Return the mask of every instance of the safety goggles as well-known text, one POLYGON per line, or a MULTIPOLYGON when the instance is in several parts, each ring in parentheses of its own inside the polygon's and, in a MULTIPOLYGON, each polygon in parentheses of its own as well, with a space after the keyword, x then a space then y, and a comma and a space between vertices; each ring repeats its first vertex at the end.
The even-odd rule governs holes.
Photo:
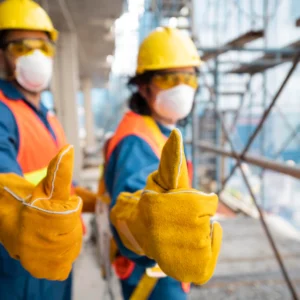
POLYGON ((156 85, 159 88, 163 90, 171 88, 181 84, 185 84, 192 87, 192 88, 197 89, 198 85, 197 75, 193 72, 167 72, 165 73, 159 73, 155 74, 152 78, 152 83, 156 85))
POLYGON ((52 42, 40 39, 24 39, 20 40, 17 40, 9 42, 3 47, 6 50, 14 57, 18 57, 30 54, 31 52, 35 50, 39 50, 43 52, 46 56, 53 57, 55 54, 55 46, 52 42))

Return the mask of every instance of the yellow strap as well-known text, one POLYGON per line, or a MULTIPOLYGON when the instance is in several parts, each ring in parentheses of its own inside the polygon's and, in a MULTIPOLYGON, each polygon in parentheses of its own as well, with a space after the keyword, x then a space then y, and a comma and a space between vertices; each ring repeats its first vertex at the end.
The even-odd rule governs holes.
POLYGON ((104 172, 104 164, 100 164, 99 167, 99 178, 101 178, 103 176, 104 172))
POLYGON ((146 274, 145 273, 137 286, 134 291, 130 298, 130 300, 147 300, 151 294, 158 280, 158 278, 150 277, 146 274))
POLYGON ((35 185, 37 185, 42 179, 46 177, 47 171, 47 167, 44 168, 36 171, 34 171, 29 173, 25 173, 24 176, 26 180, 35 185))
POLYGON ((162 133, 159 127, 153 118, 148 116, 143 116, 144 120, 147 125, 151 130, 161 151, 159 152, 161 152, 165 144, 167 139, 162 133))

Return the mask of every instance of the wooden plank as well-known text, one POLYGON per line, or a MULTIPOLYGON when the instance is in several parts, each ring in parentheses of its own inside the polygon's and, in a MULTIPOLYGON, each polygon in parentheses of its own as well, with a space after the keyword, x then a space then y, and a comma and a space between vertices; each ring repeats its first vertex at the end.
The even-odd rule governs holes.
MULTIPOLYGON (((263 30, 260 30, 256 31, 250 31, 245 33, 229 42, 224 45, 223 47, 241 47, 248 43, 263 37, 264 36, 264 32, 263 30)), ((201 58, 203 60, 201 61, 206 61, 226 52, 230 50, 225 49, 223 50, 216 51, 214 52, 204 53, 201 58)))
MULTIPOLYGON (((255 74, 261 72, 279 65, 283 63, 288 62, 293 60, 294 54, 288 53, 283 53, 280 55, 280 59, 278 59, 278 54, 271 54, 269 53, 247 64, 242 64, 237 68, 231 70, 225 73, 236 74, 242 74, 246 73, 251 74, 255 74)), ((295 49, 300 48, 300 40, 297 41, 292 43, 282 48, 283 49, 295 49)))

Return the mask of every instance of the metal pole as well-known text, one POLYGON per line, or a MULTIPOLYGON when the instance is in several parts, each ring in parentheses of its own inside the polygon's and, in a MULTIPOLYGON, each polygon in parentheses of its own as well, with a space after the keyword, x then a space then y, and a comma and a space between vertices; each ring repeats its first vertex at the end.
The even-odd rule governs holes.
MULTIPOLYGON (((219 71, 218 64, 218 56, 215 60, 214 80, 214 91, 215 93, 214 98, 214 102, 215 110, 218 110, 219 100, 219 78, 218 69, 219 71)), ((219 188, 221 184, 220 167, 220 158, 218 157, 216 157, 216 176, 217 188, 219 188)), ((221 131, 220 121, 217 118, 216 120, 216 134, 215 141, 216 145, 220 145, 221 131)))
MULTIPOLYGON (((269 5, 268 0, 264 0, 263 5, 263 13, 264 19, 263 17, 264 29, 264 47, 267 48, 268 44, 267 38, 268 34, 267 32, 268 28, 268 7, 269 5)), ((263 81, 263 95, 262 104, 263 110, 265 110, 267 98, 267 92, 268 94, 267 87, 267 73, 266 71, 262 73, 263 81)), ((265 204, 265 187, 264 174, 264 170, 262 170, 260 174, 261 186, 260 195, 261 193, 261 204, 263 208, 265 204)), ((266 139, 265 132, 265 128, 266 127, 262 126, 261 131, 261 138, 260 151, 262 156, 266 155, 265 154, 265 137, 266 139)))
POLYGON ((300 179, 300 168, 295 167, 269 159, 260 156, 256 156, 248 154, 245 154, 242 158, 241 153, 236 153, 232 151, 227 150, 223 148, 217 147, 211 143, 203 141, 199 141, 195 143, 198 148, 205 152, 210 152, 227 157, 229 157, 243 161, 261 168, 277 172, 290 176, 297 179, 300 179))
MULTIPOLYGON (((218 56, 216 56, 214 62, 214 71, 213 75, 214 85, 214 102, 213 102, 215 110, 219 109, 218 108, 219 102, 219 60, 218 56)), ((214 13, 216 14, 215 19, 214 31, 215 39, 215 44, 218 48, 220 42, 219 39, 219 32, 220 28, 219 24, 220 20, 220 6, 217 0, 213 3, 215 4, 214 13)), ((219 173, 220 167, 220 158, 216 156, 215 161, 216 168, 215 171, 215 179, 217 184, 217 188, 219 187, 221 183, 220 172, 219 173)), ((219 145, 220 141, 220 124, 218 119, 216 119, 215 140, 216 145, 219 145)))
POLYGON ((289 47, 289 46, 281 48, 271 48, 265 49, 264 47, 260 48, 256 48, 237 46, 221 46, 219 47, 199 47, 198 50, 203 52, 206 54, 212 53, 221 54, 224 52, 229 51, 234 51, 255 52, 264 52, 264 54, 272 54, 276 55, 281 54, 292 55, 298 52, 298 48, 296 47, 289 47))
POLYGON ((296 128, 287 138, 282 145, 282 147, 275 153, 274 158, 275 159, 277 159, 280 155, 288 146, 291 141, 294 140, 295 136, 296 138, 300 132, 300 123, 296 128))
POLYGON ((198 187, 198 168, 197 168, 199 161, 199 149, 196 144, 196 143, 199 138, 199 118, 197 110, 198 107, 197 106, 198 102, 196 98, 194 108, 192 112, 192 162, 194 167, 193 174, 193 187, 196 188, 198 187))
POLYGON ((234 130, 236 126, 241 113, 245 98, 245 96, 249 91, 251 86, 252 76, 252 74, 249 78, 248 82, 247 82, 245 91, 241 97, 240 101, 239 106, 235 115, 232 123, 230 127, 230 132, 231 134, 234 130))

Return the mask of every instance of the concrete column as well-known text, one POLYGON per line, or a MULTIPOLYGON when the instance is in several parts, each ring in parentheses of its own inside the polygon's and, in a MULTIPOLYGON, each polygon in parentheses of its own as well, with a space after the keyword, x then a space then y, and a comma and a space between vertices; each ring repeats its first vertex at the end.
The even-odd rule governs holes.
POLYGON ((195 43, 197 44, 200 42, 200 38, 201 32, 200 34, 201 22, 201 18, 203 14, 202 7, 204 6, 199 2, 202 2, 198 0, 192 0, 191 12, 192 30, 192 37, 195 43))
POLYGON ((82 80, 81 85, 84 98, 85 121, 86 137, 86 148, 91 148, 95 147, 95 127, 93 111, 92 106, 91 92, 92 86, 91 80, 89 78, 85 78, 87 79, 82 80))
POLYGON ((68 142, 74 146, 75 153, 74 172, 74 179, 79 182, 80 178, 80 175, 82 167, 82 152, 80 147, 78 119, 77 102, 77 93, 79 89, 78 53, 77 52, 77 40, 75 34, 67 32, 61 32, 57 48, 57 53, 54 65, 54 76, 52 82, 52 90, 57 116, 63 126, 68 142))

